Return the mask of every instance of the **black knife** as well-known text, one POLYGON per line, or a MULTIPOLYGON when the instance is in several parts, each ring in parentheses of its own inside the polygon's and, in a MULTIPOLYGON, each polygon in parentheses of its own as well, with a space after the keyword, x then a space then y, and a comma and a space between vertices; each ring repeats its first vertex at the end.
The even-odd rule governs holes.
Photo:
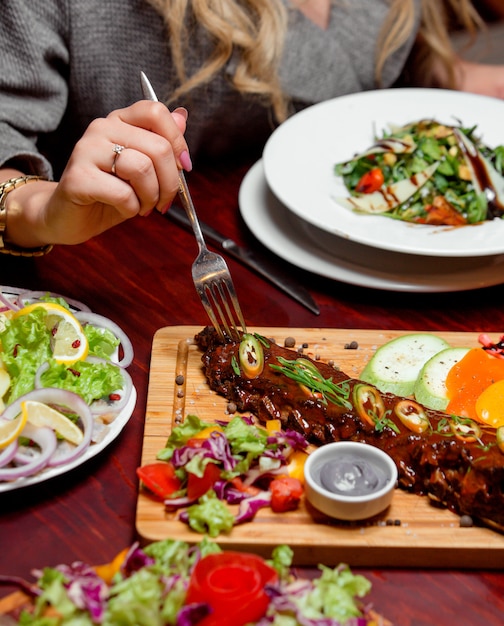
MULTIPOLYGON (((240 246, 236 242, 220 233, 210 226, 199 220, 201 229, 207 240, 249 268, 255 271, 307 308, 317 316, 320 312, 319 307, 307 290, 291 277, 264 259, 255 256, 248 250, 240 246)), ((190 223, 184 210, 176 205, 173 205, 165 215, 192 232, 190 223)))

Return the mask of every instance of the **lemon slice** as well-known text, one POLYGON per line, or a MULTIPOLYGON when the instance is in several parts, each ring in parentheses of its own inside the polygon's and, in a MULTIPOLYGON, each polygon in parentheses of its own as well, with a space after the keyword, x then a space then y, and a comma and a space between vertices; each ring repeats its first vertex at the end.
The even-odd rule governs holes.
POLYGON ((26 425, 27 419, 26 415, 22 414, 11 420, 4 419, 0 420, 0 449, 3 449, 13 442, 21 433, 26 425))
POLYGON ((9 374, 6 369, 3 368, 0 363, 0 411, 2 413, 5 408, 3 397, 9 389, 11 383, 11 379, 9 374))
POLYGON ((47 310, 46 325, 52 336, 51 342, 54 359, 59 363, 70 365, 87 357, 89 348, 87 338, 80 323, 71 312, 59 304, 42 302, 40 303, 34 303, 22 308, 14 314, 16 318, 30 313, 37 308, 40 307, 47 310))
POLYGON ((73 444, 78 445, 83 441, 83 433, 78 426, 63 414, 49 406, 41 402, 31 400, 27 400, 21 403, 22 415, 31 425, 38 427, 50 427, 66 440, 73 444))

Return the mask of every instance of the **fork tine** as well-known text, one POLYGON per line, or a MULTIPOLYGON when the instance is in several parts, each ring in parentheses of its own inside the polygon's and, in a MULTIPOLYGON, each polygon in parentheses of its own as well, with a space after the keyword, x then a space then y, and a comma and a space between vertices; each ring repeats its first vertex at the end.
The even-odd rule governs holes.
POLYGON ((246 332, 246 327, 234 288, 229 276, 219 281, 216 281, 209 286, 209 292, 213 300, 214 306, 218 313, 225 332, 229 337, 237 339, 239 338, 238 326, 241 326, 243 331, 246 332), (230 299, 232 304, 234 312, 230 308, 230 299), (221 305, 224 305, 225 313, 224 312, 221 305))
POLYGON ((226 339, 225 338, 224 333, 218 320, 215 314, 212 304, 211 304, 207 294, 207 287, 200 287, 196 286, 197 291, 203 306, 213 326, 222 340, 226 339))
POLYGON ((228 305, 226 301, 221 287, 219 283, 212 283, 208 285, 208 291, 211 300, 220 320, 221 326, 223 329, 224 333, 231 337, 233 336, 227 321, 230 317, 231 313, 228 305), (223 303, 228 315, 227 319, 221 307, 221 302, 223 303))
MULTIPOLYGON (((247 333, 247 328, 239 303, 237 295, 235 291, 234 285, 229 275, 229 280, 223 281, 231 300, 235 314, 236 314, 238 323, 234 322, 234 328, 237 335, 238 335, 238 326, 241 326, 243 333, 247 333)), ((230 315, 230 319, 234 319, 232 315, 230 315)), ((228 302, 227 298, 225 302, 228 302)))

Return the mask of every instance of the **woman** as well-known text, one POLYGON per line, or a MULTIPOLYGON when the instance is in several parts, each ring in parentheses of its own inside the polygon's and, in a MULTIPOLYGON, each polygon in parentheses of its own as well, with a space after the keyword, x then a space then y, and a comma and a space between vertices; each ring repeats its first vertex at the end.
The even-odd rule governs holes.
POLYGON ((402 84, 449 87, 503 97, 504 67, 483 68, 457 60, 450 45, 448 29, 456 23, 472 31, 481 22, 469 0, 362 0, 183 0, 87 0, 83 2, 3 0, 0 19, 0 181, 7 181, 0 189, 0 251, 38 255, 48 250, 48 244, 81 242, 134 215, 147 215, 154 209, 166 211, 178 188, 178 169, 191 170, 191 155, 200 159, 230 157, 235 149, 259 153, 270 132, 293 112, 314 103, 348 93, 402 84), (146 72, 158 94, 173 110, 171 114, 164 105, 140 100, 140 71, 146 72), (188 109, 191 119, 184 138, 188 109))

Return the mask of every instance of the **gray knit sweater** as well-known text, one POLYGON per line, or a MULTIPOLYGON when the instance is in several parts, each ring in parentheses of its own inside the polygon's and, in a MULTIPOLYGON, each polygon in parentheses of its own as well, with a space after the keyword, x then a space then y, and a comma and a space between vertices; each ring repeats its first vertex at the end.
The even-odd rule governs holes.
MULTIPOLYGON (((106 116, 110 111, 127 106, 141 97, 139 74, 142 69, 147 74, 161 99, 172 91, 176 83, 163 20, 145 0, 2 0, 0 8, 0 164, 16 164, 25 170, 58 178, 75 143, 93 118, 106 116)), ((376 37, 388 5, 387 0, 339 0, 333 7, 329 29, 324 32, 296 10, 290 10, 290 23, 281 70, 282 85, 298 108, 341 95, 375 88, 373 72, 376 37)), ((230 157, 236 151, 259 151, 273 128, 271 112, 253 99, 248 99, 232 90, 225 76, 232 71, 232 63, 210 84, 195 91, 186 101, 178 103, 189 108, 187 138, 193 159, 230 157)), ((388 87, 396 81, 413 42, 409 41, 390 60, 385 68, 384 83, 388 87)), ((209 50, 207 38, 195 29, 189 69, 196 68, 209 50)))

